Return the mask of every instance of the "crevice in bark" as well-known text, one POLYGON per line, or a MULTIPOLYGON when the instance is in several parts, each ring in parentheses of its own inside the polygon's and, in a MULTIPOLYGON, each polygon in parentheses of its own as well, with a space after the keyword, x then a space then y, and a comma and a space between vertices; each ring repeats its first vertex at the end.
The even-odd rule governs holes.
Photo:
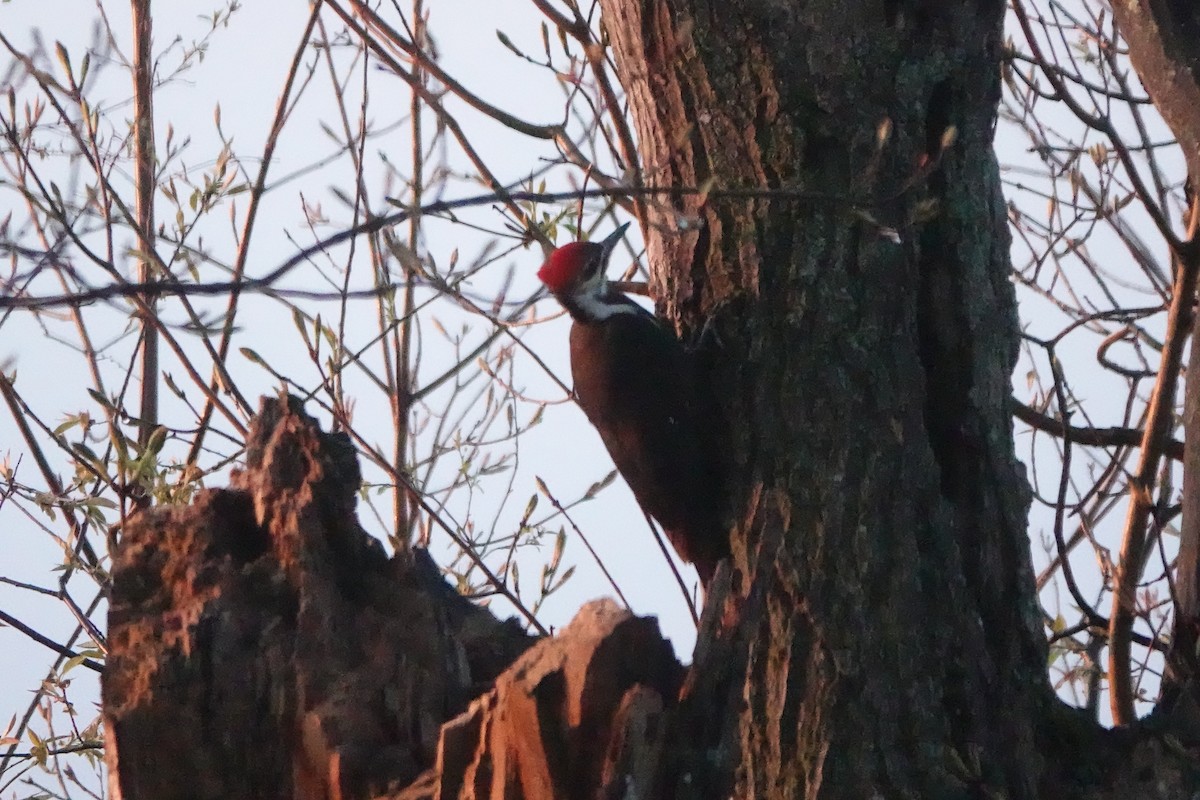
POLYGON ((947 79, 937 83, 930 93, 927 103, 924 126, 925 131, 925 154, 931 159, 938 157, 941 153, 944 134, 953 122, 952 116, 954 107, 953 96, 953 82, 947 79))
MULTIPOLYGON (((953 504, 972 503, 972 487, 976 486, 980 475, 977 448, 972 444, 973 426, 971 403, 973 353, 959 313, 964 300, 956 264, 943 256, 950 243, 938 224, 929 224, 921 233, 920 291, 917 308, 919 351, 925 378, 925 422, 931 446, 940 471, 940 483, 943 496, 953 504)), ((937 179, 931 178, 931 194, 938 196, 937 179)))
POLYGON ((899 12, 900 0, 884 0, 883 4, 884 8, 884 16, 885 22, 888 27, 895 27, 897 23, 897 19, 899 12))

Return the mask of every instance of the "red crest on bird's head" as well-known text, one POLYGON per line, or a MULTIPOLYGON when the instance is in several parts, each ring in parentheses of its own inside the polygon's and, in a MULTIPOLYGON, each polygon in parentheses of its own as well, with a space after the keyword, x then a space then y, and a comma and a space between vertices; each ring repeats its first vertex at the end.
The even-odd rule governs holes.
POLYGON ((595 270, 603 270, 610 254, 623 235, 630 223, 621 224, 610 236, 598 242, 571 242, 554 250, 537 273, 538 277, 552 293, 564 293, 590 278, 595 270))
POLYGON ((596 246, 585 242, 571 242, 554 250, 536 275, 552 292, 561 292, 578 282, 596 246))

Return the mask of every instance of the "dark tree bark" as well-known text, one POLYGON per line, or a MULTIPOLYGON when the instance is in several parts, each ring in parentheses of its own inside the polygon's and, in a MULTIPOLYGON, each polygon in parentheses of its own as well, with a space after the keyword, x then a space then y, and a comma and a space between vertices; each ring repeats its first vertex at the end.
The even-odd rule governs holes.
POLYGON ((324 438, 292 408, 272 404, 256 425, 247 469, 229 492, 210 492, 192 509, 149 513, 127 531, 116 559, 105 704, 114 784, 128 797, 364 797, 386 787, 395 797, 932 798, 1183 798, 1200 789, 1196 762, 1172 720, 1108 734, 1058 704, 1046 680, 1046 648, 1036 604, 1026 528, 1028 488, 1013 451, 1009 380, 1018 345, 1005 212, 992 150, 1004 6, 999 0, 812 0, 602 0, 605 24, 636 121, 647 185, 712 187, 709 193, 646 206, 644 224, 660 312, 701 336, 726 423, 733 559, 712 581, 692 669, 682 672, 652 625, 595 604, 558 637, 517 656, 528 643, 505 626, 461 605, 415 562, 388 563, 352 520, 357 471, 340 441, 324 438), (728 189, 762 190, 754 199, 730 200, 728 189), (152 764, 170 739, 170 771, 152 764), (509 665, 492 687, 467 707, 467 699, 509 665))
POLYGON ((1035 603, 1026 530, 1027 488, 1012 448, 1009 378, 1018 348, 1005 213, 992 148, 1004 8, 1001 2, 706 2, 702 0, 604 0, 606 26, 634 114, 647 184, 712 187, 706 196, 685 197, 669 207, 648 205, 644 224, 660 310, 689 328, 715 317, 714 383, 723 389, 732 465, 737 620, 720 633, 728 661, 698 659, 692 675, 705 681, 679 711, 708 721, 694 750, 721 754, 708 779, 738 797, 1075 796, 1129 791, 1167 796, 1196 785, 1190 766, 1171 764, 1152 735, 1103 734, 1059 705, 1046 684, 1046 649, 1035 603), (824 197, 723 200, 719 190, 804 188, 824 197), (1132 767, 1149 763, 1162 782, 1150 789, 1132 767))
POLYGON ((718 776, 736 796, 944 796, 986 786, 1011 797, 1034 797, 1042 767, 1036 726, 1050 700, 1025 527, 1028 490, 1012 449, 1009 378, 1017 351, 1014 295, 1008 279, 1006 216, 991 145, 999 85, 1002 3, 779 3, 627 2, 605 2, 607 26, 637 125, 648 182, 722 188, 808 188, 832 197, 802 203, 782 198, 735 202, 687 197, 673 208, 651 208, 645 226, 662 311, 694 323, 715 314, 721 345, 714 354, 714 383, 724 388, 734 474, 742 479, 731 487, 743 601, 733 635, 745 641, 740 666, 723 665, 744 704, 713 731, 726 774, 718 776))

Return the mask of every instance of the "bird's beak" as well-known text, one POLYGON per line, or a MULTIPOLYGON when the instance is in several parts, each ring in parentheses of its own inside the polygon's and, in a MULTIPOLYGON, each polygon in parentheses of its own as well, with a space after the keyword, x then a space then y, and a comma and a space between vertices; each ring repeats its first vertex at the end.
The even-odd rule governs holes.
POLYGON ((608 236, 600 242, 603 249, 604 257, 602 263, 606 263, 609 256, 623 237, 624 234, 629 227, 631 223, 627 222, 620 225, 608 236))

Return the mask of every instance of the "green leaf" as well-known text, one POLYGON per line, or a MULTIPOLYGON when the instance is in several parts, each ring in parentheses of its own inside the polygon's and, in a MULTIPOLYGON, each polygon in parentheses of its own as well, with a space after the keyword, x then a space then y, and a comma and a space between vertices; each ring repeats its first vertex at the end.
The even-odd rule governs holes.
POLYGON ((528 57, 523 52, 518 49, 504 32, 500 30, 496 30, 496 35, 502 45, 519 57, 524 59, 528 57))
POLYGON ((66 661, 60 671, 59 676, 64 675, 72 669, 89 659, 103 659, 103 653, 95 649, 89 649, 80 652, 66 661))
POLYGON ((184 399, 185 395, 184 394, 174 381, 170 373, 163 373, 164 381, 171 392, 181 399, 184 399))
POLYGON ((576 569, 576 565, 572 565, 565 571, 560 579, 555 586, 555 590, 565 584, 573 575, 576 569))
POLYGON ((602 490, 611 484, 615 479, 618 474, 616 470, 612 470, 601 480, 591 485, 584 494, 583 499, 591 499, 602 490))
POLYGON ((299 332, 301 333, 302 339, 311 351, 311 342, 308 335, 308 322, 310 318, 302 311, 298 308, 294 308, 292 314, 293 323, 299 332))
POLYGON ((92 388, 88 388, 87 391, 94 401, 95 401, 108 411, 116 411, 116 409, 112 402, 104 395, 100 392, 92 388))
POLYGON ((83 418, 82 415, 73 415, 68 417, 65 421, 53 429, 53 434, 57 436, 62 434, 81 423, 83 418))
POLYGON ((143 454, 152 456, 158 454, 164 445, 167 435, 167 429, 163 426, 159 426, 153 431, 148 440, 143 454))
POLYGON ((559 567, 565 549, 566 539, 565 531, 560 529, 556 537, 554 550, 550 562, 550 572, 556 572, 559 567))
POLYGON ((531 428, 541 422, 545 409, 545 404, 539 404, 533 415, 527 424, 526 428, 531 428))
POLYGON ((69 78, 73 76, 73 72, 68 52, 65 46, 61 42, 56 41, 55 46, 56 54, 61 65, 69 78))
POLYGON ((110 438, 116 449, 118 458, 119 465, 126 465, 129 460, 129 449, 127 440, 124 434, 119 427, 113 426, 110 438))
POLYGON ((537 494, 532 494, 525 509, 522 520, 523 527, 539 504, 539 497, 537 494))

